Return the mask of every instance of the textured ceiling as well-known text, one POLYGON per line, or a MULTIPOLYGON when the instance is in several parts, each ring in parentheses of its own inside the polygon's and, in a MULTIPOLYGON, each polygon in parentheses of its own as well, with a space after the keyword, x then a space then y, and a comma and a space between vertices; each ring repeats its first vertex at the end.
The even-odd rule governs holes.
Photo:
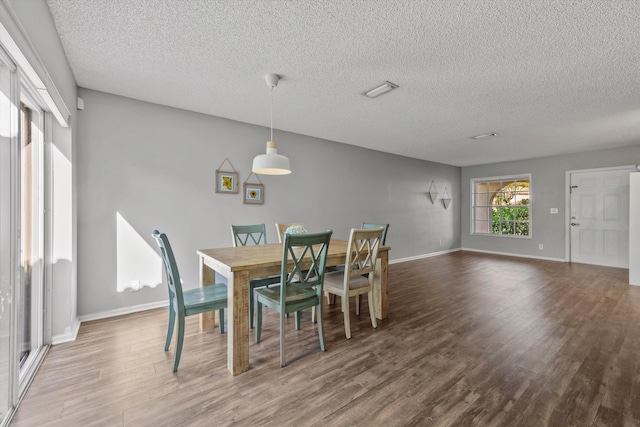
POLYGON ((490 1, 342 0, 256 1, 206 0, 47 0, 78 86, 258 125, 269 126, 270 94, 263 77, 268 72, 283 76, 274 93, 274 128, 426 160, 464 166, 640 144, 640 1, 500 0, 490 1), (360 94, 387 80, 401 87, 374 100, 360 94), (496 131, 499 137, 474 140, 470 136, 496 131))

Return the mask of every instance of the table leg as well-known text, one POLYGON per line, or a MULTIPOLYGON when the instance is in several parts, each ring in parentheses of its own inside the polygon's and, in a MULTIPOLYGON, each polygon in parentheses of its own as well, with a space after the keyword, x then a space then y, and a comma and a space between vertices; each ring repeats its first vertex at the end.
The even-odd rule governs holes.
POLYGON ((389 309, 388 286, 388 251, 380 251, 378 261, 377 259, 374 277, 374 312, 377 319, 383 320, 388 318, 389 309))
POLYGON ((234 375, 239 374, 249 369, 249 338, 248 307, 249 275, 247 271, 233 272, 228 279, 228 353, 227 358, 228 370, 234 375))
MULTIPOLYGON (((218 311, 213 311, 200 314, 200 330, 203 331, 209 330, 213 330, 219 322, 218 311)), ((200 278, 200 287, 210 285, 215 283, 215 271, 209 267, 205 265, 202 257, 200 257, 200 270, 199 274, 200 278)))

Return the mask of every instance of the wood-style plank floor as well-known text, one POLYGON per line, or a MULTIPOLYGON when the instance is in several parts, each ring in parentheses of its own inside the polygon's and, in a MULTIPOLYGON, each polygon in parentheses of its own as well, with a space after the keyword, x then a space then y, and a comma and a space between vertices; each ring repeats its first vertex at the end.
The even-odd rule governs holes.
POLYGON ((226 337, 217 330, 200 334, 197 317, 189 318, 179 373, 172 373, 173 351, 163 352, 168 311, 160 309, 82 324, 76 341, 52 347, 12 422, 11 426, 285 426, 447 426, 640 426, 640 288, 627 285, 628 270, 462 252, 390 265, 390 318, 372 330, 365 297, 359 319, 352 313, 352 340, 345 340, 340 305, 323 307, 327 352, 320 352, 315 324, 310 323, 310 313, 305 313, 301 332, 293 328, 293 317, 288 319, 286 336, 288 367, 279 368, 277 317, 266 310, 262 343, 250 345, 250 371, 233 378, 226 369, 226 337))

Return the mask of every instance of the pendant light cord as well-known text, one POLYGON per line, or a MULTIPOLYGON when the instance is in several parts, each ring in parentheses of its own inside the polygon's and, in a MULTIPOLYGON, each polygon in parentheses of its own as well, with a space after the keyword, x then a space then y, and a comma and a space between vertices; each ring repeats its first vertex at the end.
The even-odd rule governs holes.
POLYGON ((271 88, 271 139, 269 140, 273 141, 273 85, 271 88))

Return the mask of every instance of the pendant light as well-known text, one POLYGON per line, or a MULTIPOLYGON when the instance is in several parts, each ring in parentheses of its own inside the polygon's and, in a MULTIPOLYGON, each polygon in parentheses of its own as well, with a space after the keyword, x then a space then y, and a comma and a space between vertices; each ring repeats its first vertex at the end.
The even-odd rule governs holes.
POLYGON ((271 87, 271 140, 267 142, 266 149, 266 154, 262 154, 255 157, 253 161, 252 172, 257 174, 270 175, 283 175, 291 173, 290 160, 285 156, 277 154, 277 146, 275 141, 273 141, 273 90, 278 84, 280 77, 275 74, 266 74, 266 80, 267 86, 271 87))

